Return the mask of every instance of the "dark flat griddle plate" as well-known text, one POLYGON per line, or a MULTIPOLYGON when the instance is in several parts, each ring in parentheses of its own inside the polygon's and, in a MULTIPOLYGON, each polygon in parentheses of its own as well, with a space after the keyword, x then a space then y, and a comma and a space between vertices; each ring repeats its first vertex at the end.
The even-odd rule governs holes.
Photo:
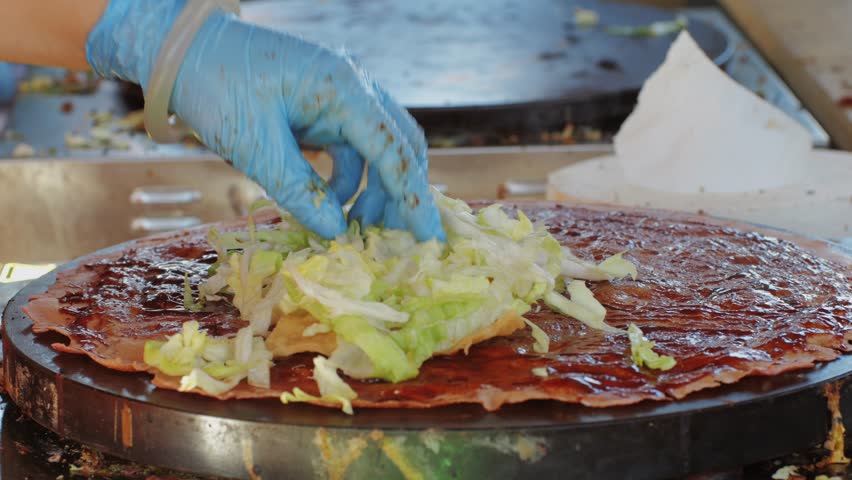
MULTIPOLYGON (((674 19, 674 13, 651 7, 595 0, 436 0, 414 1, 376 0, 283 0, 243 1, 242 17, 256 23, 301 35, 310 40, 335 48, 344 47, 407 108, 415 110, 432 109, 463 109, 532 104, 543 102, 584 102, 592 98, 638 91, 646 79, 663 61, 676 34, 642 38, 611 35, 602 26, 640 26, 674 19), (575 7, 591 9, 599 14, 601 26, 585 29, 574 24, 575 7)), ((725 35, 703 22, 691 21, 688 30, 708 55, 721 63, 731 54, 730 45, 725 35)))
MULTIPOLYGON (((254 468, 265 479, 334 477, 334 472, 345 472, 348 478, 401 478, 402 472, 424 473, 424 478, 663 478, 757 462, 813 446, 825 440, 830 422, 823 388, 830 381, 840 386, 842 411, 850 418, 852 405, 847 379, 852 369, 852 354, 810 370, 769 377, 751 377, 725 387, 704 391, 677 402, 647 402, 628 407, 600 409, 543 401, 508 406, 490 414, 478 406, 457 406, 428 409, 358 409, 353 417, 338 411, 305 405, 283 405, 275 400, 223 401, 153 388, 147 374, 121 373, 101 367, 82 355, 59 354, 49 344, 66 340, 57 334, 33 335, 30 321, 21 309, 29 296, 45 290, 56 279, 53 272, 31 283, 13 298, 3 313, 4 376, 6 389, 20 408, 37 422, 63 436, 133 461, 211 475, 250 478, 247 468, 254 468)), ((60 270, 75 268, 84 258, 63 265, 60 270)))

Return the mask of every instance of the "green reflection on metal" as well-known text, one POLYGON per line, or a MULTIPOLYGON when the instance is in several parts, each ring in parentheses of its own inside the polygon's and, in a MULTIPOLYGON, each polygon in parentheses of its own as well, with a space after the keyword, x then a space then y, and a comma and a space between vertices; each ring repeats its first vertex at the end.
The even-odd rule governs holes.
POLYGON ((546 453, 546 442, 541 438, 521 432, 486 435, 473 435, 469 433, 448 431, 404 432, 393 432, 323 431, 315 442, 321 449, 326 477, 334 480, 346 478, 371 478, 419 480, 481 479, 517 478, 525 464, 538 462, 546 453))

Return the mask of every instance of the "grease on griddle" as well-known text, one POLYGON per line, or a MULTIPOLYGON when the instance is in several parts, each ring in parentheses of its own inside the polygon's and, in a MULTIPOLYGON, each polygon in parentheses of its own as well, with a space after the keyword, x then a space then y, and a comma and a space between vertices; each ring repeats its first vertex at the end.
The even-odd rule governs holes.
MULTIPOLYGON (((71 338, 84 345, 94 341, 105 342, 104 332, 100 331, 106 324, 117 323, 122 326, 124 335, 140 338, 148 338, 160 332, 175 333, 180 330, 183 321, 198 317, 185 308, 183 300, 185 275, 189 277, 193 285, 198 284, 217 256, 206 245, 176 243, 156 252, 140 249, 130 250, 117 259, 100 261, 82 267, 96 273, 97 281, 86 289, 62 297, 62 311, 75 316, 68 328, 71 338), (116 319, 116 315, 126 311, 135 315, 137 326, 128 321, 132 314, 116 319)), ((220 336, 234 333, 243 323, 235 312, 235 308, 222 302, 210 302, 200 314, 204 328, 212 335, 220 336)))

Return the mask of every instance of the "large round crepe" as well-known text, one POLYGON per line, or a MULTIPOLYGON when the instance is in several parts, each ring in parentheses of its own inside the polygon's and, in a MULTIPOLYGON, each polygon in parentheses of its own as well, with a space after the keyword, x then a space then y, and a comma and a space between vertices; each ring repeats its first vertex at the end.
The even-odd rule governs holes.
MULTIPOLYGON (((557 240, 586 260, 598 260, 622 251, 638 266, 639 278, 589 284, 607 311, 606 322, 621 329, 634 322, 656 346, 655 350, 678 360, 674 368, 664 372, 639 369, 631 361, 627 336, 606 334, 538 305, 527 316, 551 337, 549 353, 535 353, 529 328, 479 343, 467 352, 432 358, 421 367, 419 377, 399 383, 347 379, 358 395, 354 406, 419 408, 458 403, 479 403, 489 410, 532 399, 547 399, 603 407, 652 400, 675 400, 699 390, 733 382, 750 375, 773 375, 835 359, 848 349, 852 332, 852 260, 821 242, 773 232, 762 233, 749 226, 692 215, 660 211, 567 207, 550 204, 521 204, 522 209, 534 220, 543 220, 557 240), (546 367, 547 377, 536 376, 532 369, 546 367)), ((127 371, 150 370, 158 387, 176 389, 180 379, 159 374, 141 361, 144 342, 179 332, 184 321, 196 320, 213 335, 233 335, 244 323, 235 309, 225 302, 208 303, 203 311, 194 313, 183 309, 183 274, 188 273, 193 284, 199 284, 215 255, 205 241, 206 228, 140 240, 111 253, 88 258, 77 267, 58 273, 57 280, 45 293, 34 296, 25 308, 36 332, 55 331, 69 337, 69 343, 53 345, 61 352, 85 354, 104 367, 127 371)), ((312 354, 299 354, 276 360, 270 389, 242 385, 218 397, 223 399, 273 397, 297 387, 311 394, 318 394, 312 375, 312 354)), ((245 222, 217 226, 221 230, 245 229, 245 222)))

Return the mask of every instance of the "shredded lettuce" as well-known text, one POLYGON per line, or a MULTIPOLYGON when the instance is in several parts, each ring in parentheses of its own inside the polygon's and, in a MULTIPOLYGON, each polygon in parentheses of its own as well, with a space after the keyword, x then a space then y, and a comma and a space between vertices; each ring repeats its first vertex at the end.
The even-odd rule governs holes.
POLYGON ((316 382, 320 392, 319 397, 308 394, 296 387, 293 392, 284 392, 279 399, 285 404, 293 402, 321 402, 334 404, 339 403, 344 412, 351 415, 353 411, 351 401, 357 397, 356 393, 337 373, 338 366, 333 361, 322 356, 318 356, 313 359, 314 367, 313 377, 316 382))
POLYGON ((322 356, 318 356, 313 359, 314 367, 313 377, 316 382, 322 397, 336 397, 345 398, 350 400, 356 398, 356 394, 352 388, 341 379, 337 372, 338 366, 331 361, 322 356))
POLYGON ((184 279, 184 292, 183 302, 184 306, 188 311, 195 312, 200 311, 204 306, 205 297, 202 293, 199 297, 197 301, 193 299, 192 290, 189 281, 188 275, 185 274, 184 279))
MULTIPOLYGON (((185 285, 185 308, 196 311, 209 301, 230 301, 250 325, 232 338, 211 338, 187 322, 184 331, 161 342, 149 342, 145 348, 145 362, 167 374, 182 377, 182 388, 222 393, 243 380, 255 385, 267 386, 272 359, 262 342, 276 321, 286 321, 288 313, 308 313, 317 321, 303 330, 303 337, 334 332, 338 348, 329 356, 314 359, 314 378, 321 394, 317 398, 299 390, 282 395, 282 402, 318 401, 339 403, 350 412, 355 393, 338 374, 338 369, 351 378, 375 378, 397 383, 417 376, 421 364, 439 352, 448 351, 467 337, 489 326, 511 310, 522 316, 541 301, 560 313, 607 333, 626 334, 604 322, 606 311, 584 282, 636 277, 637 268, 619 253, 597 264, 580 259, 556 241, 542 222, 534 222, 519 210, 514 216, 498 204, 474 212, 467 203, 432 191, 447 237, 447 242, 417 242, 411 232, 352 224, 346 233, 333 240, 322 239, 281 211, 281 221, 273 225, 256 224, 251 220, 246 231, 220 233, 212 228, 207 238, 218 257, 194 301, 188 280, 185 285)), ((648 341, 634 348, 644 365, 667 365, 667 357, 654 357, 648 341)), ((547 334, 529 320, 536 353, 546 355, 550 348, 547 334)), ((265 200, 251 207, 251 213, 275 205, 265 200)))
POLYGON ((611 280, 624 278, 628 276, 635 280, 637 276, 637 269, 635 265, 623 258, 624 251, 609 257, 596 266, 594 270, 602 272, 608 276, 606 280, 611 280))
POLYGON ((283 279, 279 279, 276 275, 282 264, 282 256, 277 252, 258 249, 235 253, 230 256, 230 274, 227 278, 227 284, 233 291, 233 302, 240 310, 243 317, 249 321, 253 332, 258 335, 264 335, 271 324, 273 309, 278 298, 284 291, 283 279))
POLYGON ((544 296, 544 301, 551 308, 562 314, 576 319, 595 329, 613 333, 620 333, 620 330, 605 323, 604 318, 606 311, 600 312, 603 307, 594 297, 589 298, 590 292, 588 293, 584 290, 588 290, 583 282, 579 281, 571 282, 576 295, 572 295, 570 300, 555 292, 547 292, 544 296))
POLYGON ((195 320, 183 323, 181 332, 168 337, 166 341, 150 341, 145 343, 143 360, 146 364, 159 370, 167 375, 181 377, 180 391, 188 391, 196 388, 215 395, 228 391, 245 378, 250 385, 266 388, 270 386, 270 369, 272 365, 272 354, 267 349, 262 337, 253 336, 250 328, 240 329, 235 337, 229 338, 208 336, 195 320))
POLYGON ((549 346, 550 340, 546 333, 539 327, 534 323, 524 318, 525 323, 530 327, 532 331, 532 335, 535 341, 533 348, 535 352, 542 353, 547 353, 549 350, 549 346))
POLYGON ((358 300, 347 297, 338 291, 306 279, 294 269, 290 269, 289 274, 296 284, 300 291, 300 297, 309 301, 314 301, 322 307, 324 315, 331 318, 337 318, 345 316, 356 316, 380 322, 404 323, 408 321, 409 313, 398 311, 380 302, 358 300))
POLYGON ((662 356, 653 350, 655 342, 647 340, 644 336, 642 331, 636 325, 631 323, 628 328, 628 335, 630 342, 632 359, 637 366, 665 371, 673 368, 676 364, 675 358, 669 356, 662 356))
POLYGON ((776 480, 788 480, 792 476, 798 476, 799 466, 788 465, 780 468, 772 474, 771 479, 776 480))
POLYGON ((143 359, 146 364, 157 368, 167 375, 176 376, 188 375, 192 369, 199 365, 207 338, 206 333, 199 330, 199 324, 195 321, 184 322, 181 332, 171 336, 165 342, 155 341, 146 342, 143 355, 143 359))
POLYGON ((226 392, 232 389, 239 383, 240 379, 236 378, 226 381, 218 380, 203 370, 195 367, 188 375, 181 377, 179 391, 186 392, 196 389, 204 391, 211 394, 216 395, 226 392))
POLYGON ((351 416, 354 412, 352 407, 351 400, 341 397, 319 397, 308 394, 296 386, 292 392, 283 392, 280 397, 280 401, 284 404, 301 402, 320 403, 328 403, 335 404, 339 403, 343 412, 351 416))
POLYGON ((610 34, 620 36, 647 37, 653 37, 667 35, 673 33, 678 32, 687 27, 688 23, 688 19, 684 16, 678 15, 674 20, 658 21, 646 25, 636 26, 624 26, 622 25, 605 27, 605 31, 610 34))
POLYGON ((325 324, 319 323, 314 323, 305 328, 302 335, 305 337, 311 337, 320 334, 331 332, 331 327, 325 324))
POLYGON ((370 378, 373 374, 374 370, 373 363, 364 351, 358 346, 338 338, 337 347, 332 353, 329 360, 336 365, 343 366, 342 368, 348 376, 355 378, 363 379, 370 378))
POLYGON ((584 27, 590 27, 594 26, 598 24, 600 20, 599 15, 596 11, 579 7, 575 7, 574 14, 574 21, 576 25, 584 27))
POLYGON ((615 280, 629 276, 635 280, 637 276, 637 270, 635 265, 623 258, 623 252, 617 254, 609 257, 599 264, 594 264, 580 259, 575 256, 568 247, 561 247, 562 253, 561 272, 564 277, 569 278, 582 279, 594 281, 615 280))

